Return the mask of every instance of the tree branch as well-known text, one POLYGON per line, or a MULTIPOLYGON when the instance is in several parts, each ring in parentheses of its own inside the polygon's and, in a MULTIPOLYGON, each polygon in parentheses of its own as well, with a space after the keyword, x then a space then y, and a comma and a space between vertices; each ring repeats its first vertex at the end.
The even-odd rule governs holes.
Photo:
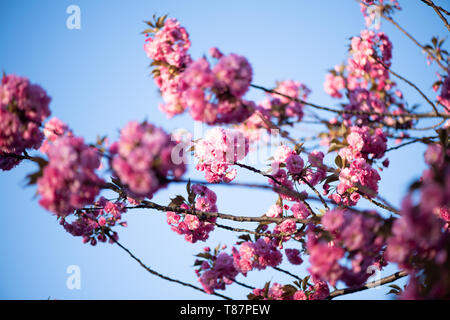
POLYGON ((389 283, 393 282, 408 275, 409 274, 405 271, 400 271, 391 275, 376 281, 370 282, 360 287, 352 288, 348 288, 336 290, 330 293, 330 294, 326 299, 330 300, 336 297, 362 291, 389 283))
MULTIPOLYGON (((207 294, 208 293, 204 290, 189 283, 184 282, 179 280, 168 277, 157 272, 153 270, 147 266, 128 249, 125 247, 111 236, 110 236, 108 228, 105 233, 109 238, 123 250, 132 258, 139 263, 140 266, 153 275, 154 275, 165 280, 179 284, 183 286, 189 287, 193 289, 207 294)), ((228 297, 218 293, 216 293, 214 291, 213 295, 220 297, 226 300, 232 300, 232 299, 228 297)))
POLYGON ((434 113, 436 112, 428 113, 416 113, 418 114, 410 113, 399 114, 374 112, 359 110, 339 110, 327 107, 321 106, 302 100, 298 98, 294 98, 287 95, 265 87, 253 84, 249 85, 256 89, 258 89, 270 93, 276 94, 297 102, 310 106, 317 109, 332 112, 338 114, 364 115, 374 115, 386 117, 401 118, 421 119, 424 118, 439 118, 450 119, 450 114, 434 113))
POLYGON ((450 31, 450 26, 447 20, 443 15, 441 11, 442 11, 448 15, 449 15, 449 12, 440 7, 436 6, 431 0, 421 0, 421 1, 434 9, 434 10, 441 19, 446 27, 447 27, 448 31, 450 31))

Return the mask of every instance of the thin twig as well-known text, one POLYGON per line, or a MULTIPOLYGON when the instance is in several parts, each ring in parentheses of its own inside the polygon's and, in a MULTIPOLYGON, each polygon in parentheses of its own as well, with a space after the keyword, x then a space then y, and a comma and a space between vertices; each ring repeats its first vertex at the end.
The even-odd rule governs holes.
POLYGON ((434 103, 418 88, 415 84, 403 77, 398 74, 392 70, 384 63, 375 57, 374 56, 375 61, 376 61, 384 67, 387 71, 393 75, 406 83, 412 87, 429 103, 432 107, 436 114, 437 116, 439 113, 439 112, 434 103))
POLYGON ((370 282, 360 287, 352 288, 348 288, 336 290, 330 293, 331 294, 327 297, 328 301, 338 296, 340 296, 353 293, 362 291, 389 283, 393 282, 408 275, 409 274, 405 271, 400 271, 391 275, 376 281, 370 282))
POLYGON ((448 16, 449 12, 445 10, 440 7, 436 6, 431 0, 421 0, 421 1, 434 9, 434 10, 441 19, 446 27, 447 27, 448 31, 450 31, 450 26, 447 20, 443 15, 441 11, 441 10, 445 12, 448 16))
MULTIPOLYGON (((140 264, 140 266, 153 275, 154 275, 165 280, 179 284, 183 286, 189 287, 195 290, 205 293, 207 293, 206 291, 189 283, 184 282, 179 280, 168 277, 157 272, 153 270, 147 266, 128 249, 119 242, 109 235, 109 233, 106 233, 110 239, 129 255, 131 257, 140 264)), ((226 300, 232 300, 232 299, 219 293, 213 292, 212 294, 216 296, 220 297, 226 300)))
POLYGON ((364 193, 357 191, 357 192, 367 200, 377 206, 391 212, 396 214, 400 214, 400 211, 396 209, 384 204, 377 201, 371 198, 364 193))
POLYGON ((302 279, 298 276, 288 271, 278 267, 274 267, 272 268, 278 271, 286 274, 300 281, 302 281, 302 279))
POLYGON ((338 114, 343 114, 360 115, 358 116, 367 115, 373 115, 385 117, 400 118, 409 118, 413 119, 432 118, 439 118, 450 119, 450 114, 434 113, 416 113, 418 114, 408 113, 399 114, 374 112, 359 110, 340 110, 322 106, 305 101, 298 98, 294 98, 285 94, 276 91, 271 89, 266 88, 262 86, 251 84, 250 86, 257 89, 270 93, 276 94, 297 102, 310 106, 317 109, 332 112, 338 114))

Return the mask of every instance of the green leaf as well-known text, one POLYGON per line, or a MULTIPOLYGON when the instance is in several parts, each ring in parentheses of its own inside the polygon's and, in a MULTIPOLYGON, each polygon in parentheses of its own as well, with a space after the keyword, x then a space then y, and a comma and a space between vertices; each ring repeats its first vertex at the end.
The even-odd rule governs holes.
POLYGON ((335 159, 335 164, 340 168, 344 167, 343 166, 343 158, 342 160, 341 156, 337 155, 335 159))
POLYGON ((351 187, 347 189, 346 190, 347 193, 352 194, 354 192, 358 191, 358 188, 356 187, 351 187))
POLYGON ((342 144, 332 143, 329 148, 328 153, 339 150, 344 146, 342 144))
POLYGON ((310 276, 306 276, 302 281, 302 288, 304 292, 307 288, 308 283, 310 276))
POLYGON ((171 201, 168 206, 171 207, 179 207, 186 202, 185 198, 182 196, 181 195, 177 195, 175 198, 171 198, 171 201))
POLYGON ((48 163, 48 161, 43 158, 39 157, 35 156, 37 157, 32 157, 31 160, 37 163, 39 167, 40 168, 36 171, 27 175, 25 179, 27 180, 26 186, 27 185, 32 185, 36 184, 38 179, 43 176, 43 171, 45 167, 48 163))
POLYGON ((392 289, 387 293, 386 294, 386 295, 391 294, 393 294, 398 295, 399 293, 397 290, 393 289, 392 289))
POLYGON ((245 241, 251 241, 251 239, 249 235, 247 234, 243 234, 245 235, 241 235, 237 238, 244 240, 245 241))
POLYGON ((339 180, 339 175, 335 173, 327 177, 325 181, 324 182, 325 184, 329 184, 331 183, 339 180))
POLYGON ((141 32, 143 34, 147 34, 155 32, 154 31, 154 29, 147 28, 149 29, 146 29, 141 32))
POLYGON ((388 286, 399 291, 403 291, 402 290, 398 285, 392 284, 388 286))
POLYGON ((214 257, 209 253, 205 252, 201 252, 203 253, 200 253, 196 255, 195 256, 206 259, 210 260, 214 257))
POLYGON ((266 282, 264 288, 264 294, 263 292, 264 298, 268 299, 266 298, 268 298, 270 283, 270 280, 269 282, 266 282))
POLYGON ((433 37, 431 41, 433 42, 431 43, 435 46, 433 47, 437 47, 438 39, 435 37, 433 37))
POLYGON ((282 287, 283 293, 282 297, 290 297, 294 295, 297 290, 297 288, 293 286, 288 284, 289 285, 285 285, 282 287))
POLYGON ((251 293, 247 295, 247 298, 250 300, 261 300, 264 299, 260 296, 258 296, 252 293, 251 293))
POLYGON ((203 261, 197 259, 196 261, 195 259, 194 266, 198 266, 202 265, 203 261))

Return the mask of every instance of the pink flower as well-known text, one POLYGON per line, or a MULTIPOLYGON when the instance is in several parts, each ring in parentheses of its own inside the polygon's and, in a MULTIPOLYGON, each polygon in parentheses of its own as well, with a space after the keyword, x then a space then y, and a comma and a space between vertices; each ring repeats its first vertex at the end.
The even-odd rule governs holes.
POLYGON ((144 49, 148 56, 152 60, 164 62, 177 67, 180 67, 190 61, 190 56, 186 53, 190 47, 190 42, 188 34, 184 27, 181 27, 179 22, 175 19, 168 18, 165 22, 164 27, 159 30, 155 33, 153 38, 151 37, 147 38, 144 47, 144 49))
POLYGON ((288 259, 290 263, 296 265, 300 265, 303 261, 300 256, 300 254, 299 250, 295 249, 285 249, 285 252, 288 259))
POLYGON ((330 73, 326 75, 326 77, 324 85, 324 91, 331 96, 337 98, 342 98, 342 94, 339 91, 345 88, 345 81, 343 77, 341 76, 334 75, 330 73))
POLYGON ((117 145, 113 145, 110 151, 113 155, 111 162, 112 169, 126 187, 130 195, 137 198, 146 197, 151 198, 156 191, 164 187, 166 183, 164 179, 170 176, 174 177, 175 179, 180 178, 185 171, 185 167, 184 163, 176 164, 172 161, 172 150, 175 146, 175 142, 171 141, 170 136, 161 129, 156 127, 151 124, 146 122, 140 123, 133 121, 127 124, 121 131, 121 135, 117 145))
POLYGON ((14 75, 3 75, 0 86, 0 156, 0 169, 5 170, 10 170, 21 161, 14 157, 3 156, 3 154, 20 155, 27 149, 38 149, 41 145, 45 135, 40 130, 41 123, 51 114, 48 106, 51 100, 40 86, 35 84, 31 84, 27 78, 21 77, 14 75))
POLYGON ((217 182, 221 181, 230 182, 236 177, 236 170, 230 169, 234 163, 234 162, 242 160, 249 152, 249 148, 248 141, 240 131, 227 130, 217 127, 216 127, 207 132, 205 138, 196 142, 194 155, 199 161, 196 166, 197 170, 205 172, 205 177, 208 182, 217 182))
POLYGON ((252 69, 246 58, 235 54, 231 54, 226 56, 222 56, 214 67, 213 70, 216 80, 215 86, 218 90, 227 91, 237 98, 242 97, 247 91, 252 80, 252 69))
POLYGON ((304 165, 304 163, 302 159, 299 155, 295 154, 290 154, 292 155, 289 155, 286 161, 286 164, 288 172, 292 174, 296 174, 300 173, 303 169, 304 165))
POLYGON ((339 230, 344 223, 345 219, 344 217, 344 213, 342 210, 336 209, 337 210, 333 210, 329 211, 322 217, 321 222, 323 224, 324 228, 332 232, 339 230))
POLYGON ((202 88, 200 89, 210 88, 214 83, 214 75, 211 70, 209 64, 207 60, 202 58, 191 63, 186 69, 183 74, 183 81, 188 85, 193 87, 202 88))
POLYGON ((223 54, 218 48, 214 47, 213 47, 209 49, 209 53, 213 58, 220 59, 223 55, 223 54))
POLYGON ((184 220, 184 221, 189 229, 190 230, 194 230, 199 228, 200 224, 199 218, 197 216, 189 214, 186 214, 184 220))
POLYGON ((277 218, 282 216, 283 209, 282 211, 282 209, 279 205, 275 204, 273 205, 271 205, 271 206, 268 211, 267 210, 266 216, 273 218, 277 218))
POLYGON ((297 231, 296 224, 292 219, 289 219, 285 220, 278 226, 280 231, 283 233, 292 234, 296 232, 297 231))
MULTIPOLYGON (((215 217, 208 217, 205 219, 200 219, 197 215, 191 214, 186 214, 184 215, 169 211, 170 212, 166 212, 167 218, 167 222, 171 227, 172 230, 177 233, 185 236, 185 240, 192 243, 199 241, 206 241, 208 238, 210 233, 214 228, 215 217)), ((194 203, 193 207, 197 210, 204 212, 217 212, 216 200, 217 198, 214 192, 202 185, 195 184, 191 186, 190 192, 194 194, 194 203)), ((183 203, 180 208, 188 210, 192 209, 190 205, 183 203)))
POLYGON ((277 147, 273 155, 273 161, 277 163, 285 163, 288 159, 291 155, 292 156, 296 155, 295 151, 293 150, 289 147, 285 145, 280 145, 282 146, 277 147))
POLYGON ((295 292, 293 298, 295 300, 308 300, 308 298, 305 293, 304 291, 300 290, 299 290, 295 292))
POLYGON ((225 290, 225 285, 233 283, 236 276, 237 276, 238 272, 235 268, 233 262, 233 258, 225 252, 221 252, 215 260, 212 268, 204 268, 199 272, 200 278, 199 276, 198 280, 201 284, 206 292, 210 294, 214 293, 215 290, 225 290))
POLYGON ((104 181, 95 174, 95 170, 100 166, 100 154, 94 149, 84 144, 83 138, 64 136, 55 140, 49 148, 47 152, 49 163, 44 169, 42 177, 37 180, 38 192, 41 197, 39 203, 45 208, 53 212, 59 216, 65 216, 78 209, 92 203, 103 185, 104 181))
POLYGON ((295 218, 302 219, 306 219, 310 215, 310 211, 309 213, 308 209, 304 203, 300 202, 297 202, 292 205, 291 210, 292 211, 295 218))

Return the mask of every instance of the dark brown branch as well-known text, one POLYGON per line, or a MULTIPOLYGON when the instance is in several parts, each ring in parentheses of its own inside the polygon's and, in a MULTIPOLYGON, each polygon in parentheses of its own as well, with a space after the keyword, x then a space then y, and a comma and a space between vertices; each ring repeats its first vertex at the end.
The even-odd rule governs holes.
POLYGON ((393 282, 408 275, 409 274, 405 271, 400 271, 393 274, 391 275, 376 281, 370 282, 360 287, 354 288, 348 288, 336 290, 330 293, 330 295, 326 299, 330 300, 336 297, 362 291, 389 283, 393 282))
POLYGON ((300 176, 299 179, 303 181, 309 188, 313 190, 313 191, 318 197, 324 206, 327 211, 330 210, 326 202, 322 196, 316 188, 307 181, 304 177, 300 176))
POLYGON ((287 233, 277 233, 279 234, 271 233, 262 233, 246 229, 241 228, 237 228, 216 223, 213 224, 217 226, 218 227, 229 231, 246 233, 255 235, 261 237, 279 238, 284 237, 293 236, 298 233, 295 233, 291 234, 287 233))
POLYGON ((403 147, 414 143, 421 142, 427 143, 431 142, 431 140, 427 140, 424 138, 419 138, 417 139, 411 140, 402 144, 387 149, 386 152, 387 152, 398 149, 403 147))
POLYGON ((274 267, 272 268, 278 271, 286 274, 300 281, 302 281, 302 279, 298 276, 286 270, 282 269, 278 267, 274 267))
POLYGON ((439 115, 439 112, 437 108, 433 102, 413 83, 405 78, 401 76, 392 70, 387 66, 383 62, 376 58, 374 58, 377 62, 383 66, 387 71, 393 75, 406 83, 412 87, 429 103, 432 107, 436 114, 437 115, 439 115))
MULTIPOLYGON (((318 219, 317 218, 303 219, 289 217, 285 217, 275 218, 264 216, 259 217, 241 216, 236 216, 234 215, 215 212, 205 212, 193 209, 184 209, 179 207, 165 206, 157 204, 147 200, 140 200, 140 205, 125 207, 128 209, 137 209, 144 208, 153 209, 164 212, 175 212, 181 214, 190 214, 198 216, 204 218, 214 217, 222 219, 240 222, 265 222, 276 223, 278 224, 288 219, 292 220, 297 223, 307 224, 310 223, 316 223, 318 219)), ((100 208, 90 208, 93 210, 96 210, 100 208)), ((89 210, 89 208, 84 209, 79 210, 89 210)))
POLYGON ((316 216, 315 212, 313 211, 311 207, 305 200, 305 196, 293 190, 287 188, 273 176, 265 173, 260 170, 257 169, 248 165, 243 164, 235 162, 235 165, 237 165, 248 170, 262 175, 269 178, 279 185, 279 187, 275 186, 273 188, 276 192, 285 194, 286 195, 293 197, 302 202, 306 207, 308 211, 312 216, 316 216))
POLYGON ((447 20, 443 15, 441 11, 442 11, 448 15, 449 14, 448 11, 445 10, 440 7, 436 6, 431 0, 421 0, 421 1, 434 9, 434 10, 443 22, 446 27, 447 27, 448 31, 450 31, 450 26, 447 20))
POLYGON ((370 202, 379 207, 396 214, 400 214, 400 211, 396 209, 384 204, 377 201, 371 198, 364 193, 357 191, 360 195, 370 202))
POLYGON ((332 112, 338 114, 343 114, 360 115, 358 116, 367 115, 374 115, 386 117, 399 118, 409 118, 413 119, 432 118, 439 118, 450 119, 450 114, 434 113, 406 113, 402 114, 384 113, 374 112, 359 110, 340 110, 327 107, 321 106, 302 100, 298 98, 294 98, 284 94, 271 89, 266 88, 258 85, 251 84, 250 86, 257 89, 270 93, 276 94, 297 102, 310 106, 317 109, 332 112))
POLYGON ((236 280, 235 278, 233 281, 233 282, 239 285, 248 289, 254 290, 256 288, 252 286, 251 286, 236 280))
MULTIPOLYGON (((434 55, 431 51, 421 44, 411 35, 404 29, 395 21, 390 17, 386 15, 381 12, 381 17, 382 17, 396 27, 406 36, 418 46, 425 52, 432 57, 435 62, 443 69, 447 72, 447 69, 434 55)), ((360 1, 358 1, 358 2, 367 7, 367 5, 360 1)))

